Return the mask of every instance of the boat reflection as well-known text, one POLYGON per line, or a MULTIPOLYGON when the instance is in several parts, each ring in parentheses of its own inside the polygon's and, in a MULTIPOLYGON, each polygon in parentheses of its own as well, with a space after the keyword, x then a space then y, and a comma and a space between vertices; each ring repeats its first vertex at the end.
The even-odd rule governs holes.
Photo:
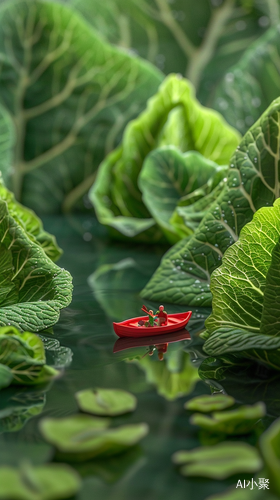
POLYGON ((190 334, 187 329, 183 329, 173 333, 168 333, 160 335, 154 335, 143 337, 136 338, 124 337, 118 339, 115 343, 113 348, 113 352, 117 353, 125 350, 138 348, 143 347, 149 348, 145 352, 143 357, 147 355, 152 356, 156 351, 161 362, 164 358, 164 354, 167 352, 168 344, 182 341, 187 340, 191 340, 190 334))

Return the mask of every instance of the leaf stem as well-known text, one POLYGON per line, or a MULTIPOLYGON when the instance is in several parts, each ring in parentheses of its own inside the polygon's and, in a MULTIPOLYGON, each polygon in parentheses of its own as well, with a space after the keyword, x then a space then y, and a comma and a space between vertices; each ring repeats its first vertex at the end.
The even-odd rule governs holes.
POLYGON ((89 190, 95 180, 96 175, 96 171, 86 178, 69 193, 66 195, 62 206, 62 212, 65 213, 69 213, 78 200, 89 190))
POLYGON ((190 58, 194 56, 195 52, 195 47, 189 39, 184 31, 174 18, 171 10, 166 0, 155 0, 160 12, 160 17, 163 24, 168 27, 171 32, 181 48, 186 55, 186 56, 190 58))
POLYGON ((235 0, 225 0, 222 6, 214 11, 212 15, 206 31, 206 33, 202 43, 193 53, 190 58, 186 74, 187 77, 194 85, 197 88, 200 82, 201 76, 204 69, 213 56, 217 43, 223 31, 225 25, 231 14, 234 7, 235 0))

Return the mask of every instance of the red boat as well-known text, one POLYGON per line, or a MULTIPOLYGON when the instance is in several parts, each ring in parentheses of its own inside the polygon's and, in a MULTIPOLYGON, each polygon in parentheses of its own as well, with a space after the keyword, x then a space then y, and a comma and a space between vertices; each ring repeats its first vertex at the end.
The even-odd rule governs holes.
POLYGON ((114 322, 113 325, 115 333, 120 337, 134 337, 132 338, 160 335, 173 332, 180 330, 186 326, 192 314, 192 310, 187 312, 172 314, 168 314, 168 319, 167 324, 159 326, 155 325, 153 326, 138 326, 139 321, 148 322, 150 316, 145 316, 133 318, 118 323, 114 322))

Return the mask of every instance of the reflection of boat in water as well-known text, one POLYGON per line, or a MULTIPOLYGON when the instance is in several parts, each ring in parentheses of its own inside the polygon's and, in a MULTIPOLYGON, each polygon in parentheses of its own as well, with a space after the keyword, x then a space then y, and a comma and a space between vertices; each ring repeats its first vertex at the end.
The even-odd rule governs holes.
MULTIPOLYGON (((161 337, 165 334, 178 331, 184 328, 187 324, 191 316, 192 311, 187 312, 172 314, 168 314, 168 320, 166 324, 159 326, 156 325, 152 326, 139 326, 138 322, 148 322, 149 318, 148 316, 138 317, 129 319, 118 323, 114 322, 113 325, 115 333, 120 337, 126 337, 137 338, 154 336, 160 335, 161 337)), ((161 338, 160 343, 164 342, 161 338)))
POLYGON ((160 335, 160 339, 158 335, 152 335, 144 337, 134 338, 124 337, 126 338, 120 338, 116 341, 114 345, 113 352, 116 353, 127 349, 141 347, 148 347, 154 345, 158 345, 160 340, 160 344, 165 344, 172 343, 185 340, 190 340, 191 338, 189 332, 185 329, 181 329, 183 330, 172 333, 160 335))

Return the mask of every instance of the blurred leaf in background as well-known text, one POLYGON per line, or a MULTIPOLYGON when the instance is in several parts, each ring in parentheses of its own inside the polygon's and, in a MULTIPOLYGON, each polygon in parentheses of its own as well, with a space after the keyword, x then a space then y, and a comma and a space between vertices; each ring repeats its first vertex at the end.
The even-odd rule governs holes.
MULTIPOLYGON (((137 241, 154 242, 159 241, 162 237, 162 232, 156 224, 145 204, 148 198, 146 193, 143 199, 141 189, 146 182, 146 178, 139 178, 149 153, 162 146, 175 145, 180 150, 176 156, 172 155, 168 167, 167 181, 171 180, 174 173, 174 163, 180 156, 180 152, 195 151, 201 154, 211 162, 201 161, 196 157, 193 165, 186 166, 181 164, 178 177, 175 181, 183 196, 191 193, 195 186, 191 181, 192 173, 197 174, 202 168, 204 179, 207 181, 218 167, 212 164, 227 165, 235 148, 237 147, 240 137, 236 130, 228 125, 221 115, 199 104, 195 96, 193 87, 188 81, 176 75, 169 75, 164 81, 155 95, 148 102, 146 109, 126 127, 121 145, 108 156, 100 165, 96 180, 90 192, 90 198, 93 203, 99 221, 109 227, 112 234, 119 238, 130 237, 137 241), (183 173, 187 169, 190 177, 190 183, 186 182, 183 173), (188 190, 188 184, 192 186, 188 190)), ((162 172, 162 178, 149 181, 159 186, 167 182, 162 172)))
POLYGON ((16 140, 12 162, 13 167, 5 177, 18 200, 35 209, 37 213, 56 213, 62 210, 69 211, 87 191, 94 180, 96 168, 105 155, 116 145, 127 122, 142 110, 148 97, 154 93, 162 79, 161 73, 149 64, 105 43, 100 37, 76 12, 61 4, 44 2, 37 0, 18 0, 11 2, 5 2, 0 9, 0 46, 1 68, 0 76, 1 100, 11 114, 15 126, 16 140))
POLYGON ((213 107, 223 114, 223 115, 229 123, 243 133, 254 123, 270 104, 272 100, 277 98, 280 93, 280 77, 279 68, 280 46, 280 27, 276 26, 269 29, 266 34, 259 39, 251 46, 247 50, 235 66, 231 67, 216 91, 213 107))
POLYGON ((230 66, 236 63, 250 44, 266 31, 269 26, 277 24, 280 20, 280 0, 265 1, 259 0, 201 0, 197 2, 190 0, 107 0, 103 2, 96 0, 70 0, 72 5, 110 42, 130 52, 136 53, 154 64, 166 74, 173 72, 177 72, 188 78, 197 89, 199 99, 204 103, 211 103, 211 97, 213 90, 230 66))

